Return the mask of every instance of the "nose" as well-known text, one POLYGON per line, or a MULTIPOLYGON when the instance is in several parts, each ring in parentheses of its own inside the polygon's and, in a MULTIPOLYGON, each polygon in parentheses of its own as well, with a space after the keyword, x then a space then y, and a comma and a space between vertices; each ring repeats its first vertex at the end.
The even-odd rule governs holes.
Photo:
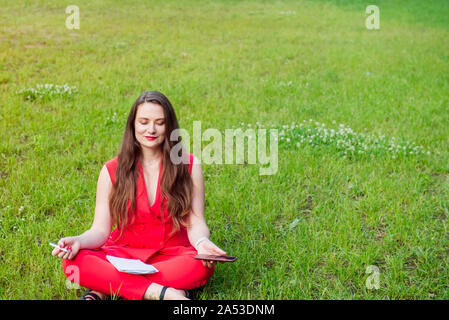
POLYGON ((151 121, 148 128, 148 132, 154 134, 156 132, 155 128, 155 124, 152 122, 151 121))

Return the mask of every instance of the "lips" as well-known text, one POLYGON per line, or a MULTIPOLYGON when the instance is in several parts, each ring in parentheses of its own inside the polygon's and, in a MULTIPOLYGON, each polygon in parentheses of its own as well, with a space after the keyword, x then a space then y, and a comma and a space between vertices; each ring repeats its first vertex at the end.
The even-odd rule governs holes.
POLYGON ((158 137, 146 136, 145 137, 146 139, 152 141, 156 139, 158 137))

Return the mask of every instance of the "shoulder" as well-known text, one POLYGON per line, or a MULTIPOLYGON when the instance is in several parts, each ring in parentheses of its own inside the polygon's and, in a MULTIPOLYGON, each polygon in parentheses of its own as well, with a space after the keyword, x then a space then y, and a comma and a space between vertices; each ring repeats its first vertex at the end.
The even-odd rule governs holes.
POLYGON ((202 179, 203 175, 200 160, 192 154, 191 156, 190 171, 192 178, 194 181, 200 179, 202 179))
MULTIPOLYGON (((193 165, 198 159, 192 154, 183 150, 183 151, 179 157, 177 156, 173 159, 171 159, 169 160, 173 163, 178 166, 179 165, 185 166, 187 167, 190 174, 192 174, 192 169, 193 165)), ((171 158, 172 155, 170 155, 170 158, 171 158)))
POLYGON ((177 162, 187 166, 190 174, 191 175, 195 174, 200 168, 200 163, 199 159, 192 154, 188 152, 182 152, 181 157, 181 158, 176 159, 177 162))

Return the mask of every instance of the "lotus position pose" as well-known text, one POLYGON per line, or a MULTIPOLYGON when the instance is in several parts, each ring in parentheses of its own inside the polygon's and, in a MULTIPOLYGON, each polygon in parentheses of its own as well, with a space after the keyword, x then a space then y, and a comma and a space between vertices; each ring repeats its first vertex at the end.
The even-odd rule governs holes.
POLYGON ((135 102, 129 114, 120 151, 116 157, 106 162, 99 175, 97 188, 95 213, 91 228, 79 236, 61 238, 57 244, 68 252, 55 248, 51 255, 61 257, 64 271, 68 279, 90 290, 82 297, 87 300, 94 299, 104 299, 106 295, 114 294, 124 299, 189 299, 189 290, 203 286, 213 274, 215 262, 193 259, 198 254, 226 255, 226 253, 209 240, 210 234, 204 215, 204 182, 200 163, 193 155, 188 153, 182 148, 181 156, 178 151, 175 156, 183 161, 173 161, 171 151, 180 141, 169 141, 172 131, 179 128, 176 116, 170 101, 160 92, 150 91, 142 94, 135 102), (160 272, 141 275, 120 272, 107 260, 106 255, 123 258, 138 259, 155 267, 160 272))

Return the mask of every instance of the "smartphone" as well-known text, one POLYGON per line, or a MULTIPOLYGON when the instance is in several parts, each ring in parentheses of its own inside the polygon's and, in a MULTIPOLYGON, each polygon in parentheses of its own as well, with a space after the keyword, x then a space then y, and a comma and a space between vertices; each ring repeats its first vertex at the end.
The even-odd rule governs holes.
POLYGON ((200 254, 194 257, 195 259, 211 261, 228 262, 233 262, 237 260, 237 257, 233 256, 226 256, 212 255, 200 254))

